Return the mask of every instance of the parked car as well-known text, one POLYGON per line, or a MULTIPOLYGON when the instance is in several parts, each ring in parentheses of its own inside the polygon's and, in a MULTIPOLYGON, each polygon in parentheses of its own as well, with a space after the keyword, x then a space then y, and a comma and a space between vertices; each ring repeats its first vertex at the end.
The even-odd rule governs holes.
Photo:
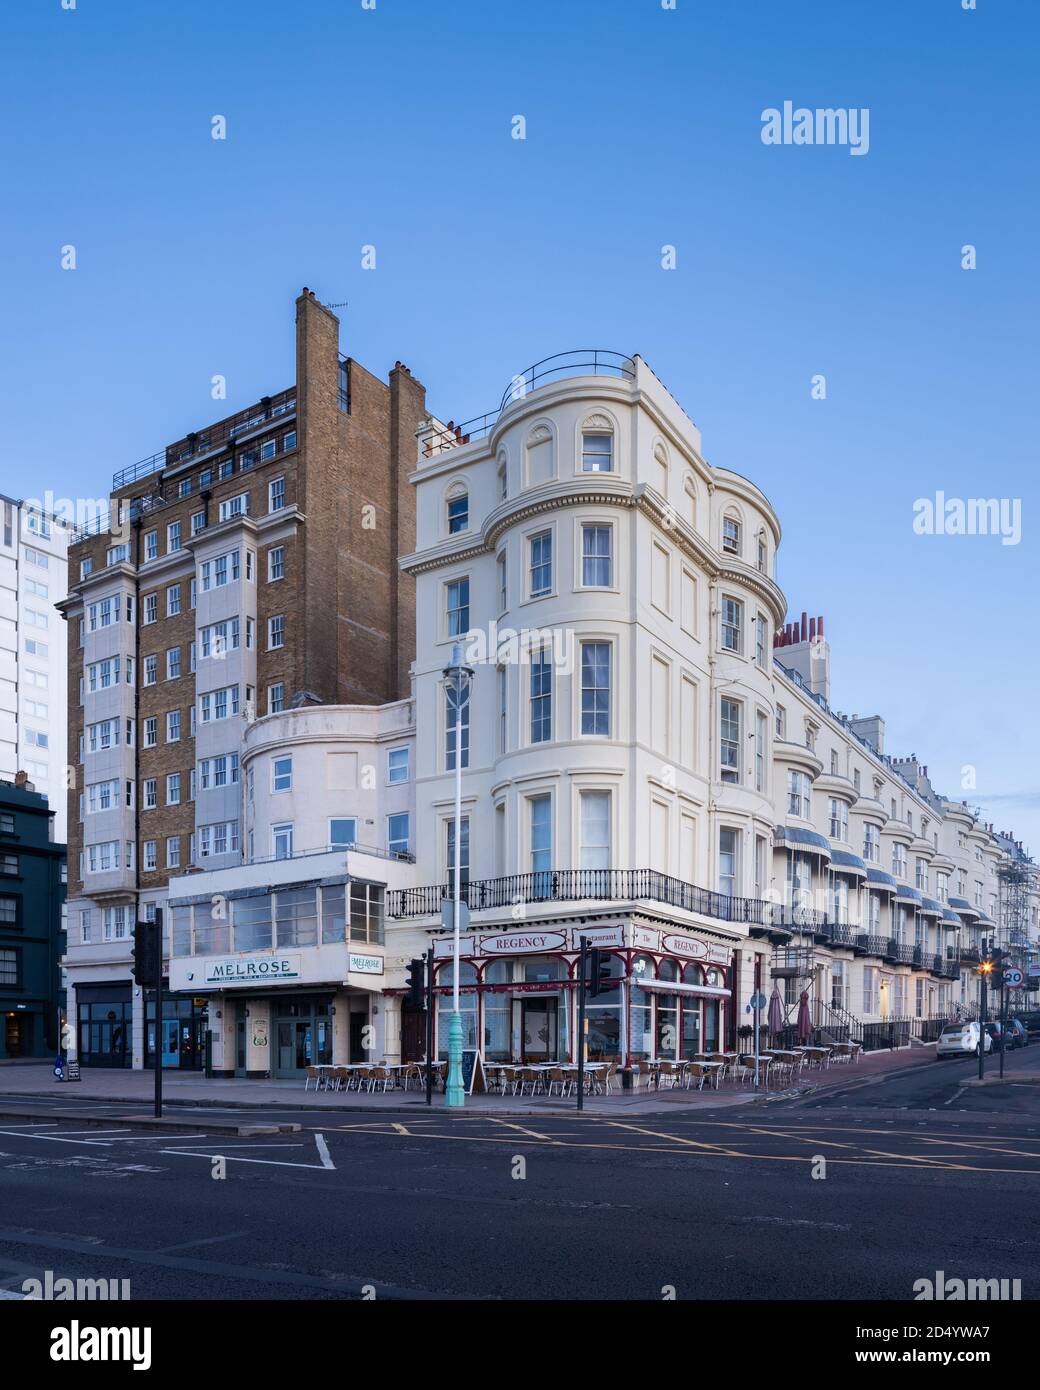
POLYGON ((1030 1037, 1040 1035, 1040 1010, 1029 1010, 1020 1012, 1016 1017, 1024 1024, 1030 1037))
POLYGON ((991 1021, 984 1024, 985 1030, 992 1040, 992 1048, 998 1051, 1004 1050, 1004 1042, 1001 1025, 998 1021, 991 1021))
POLYGON ((1027 1030, 1024 1024, 1016 1017, 1008 1019, 1005 1027, 1006 1045, 1010 1048, 1018 1048, 1027 1046, 1029 1039, 1027 1030))
MULTIPOLYGON (((978 1054, 980 1044, 980 1025, 976 1022, 971 1021, 962 1023, 951 1023, 944 1028, 937 1041, 936 1048, 936 1059, 958 1056, 964 1057, 978 1054)), ((984 1041, 984 1050, 988 1053, 992 1047, 992 1036, 984 1030, 981 1035, 984 1041)))

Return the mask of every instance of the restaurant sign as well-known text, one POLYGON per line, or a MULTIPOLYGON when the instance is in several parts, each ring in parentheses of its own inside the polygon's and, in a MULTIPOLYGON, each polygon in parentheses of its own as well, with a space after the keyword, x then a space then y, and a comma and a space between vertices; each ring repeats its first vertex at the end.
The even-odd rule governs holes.
POLYGON ((562 950, 567 948, 567 933, 551 931, 519 931, 480 937, 480 949, 483 954, 495 956, 534 952, 538 953, 562 950))
POLYGON ((576 927, 571 929, 571 948, 579 951, 581 938, 585 937, 590 948, 618 948, 624 946, 624 930, 621 925, 598 927, 576 927))
MULTIPOLYGON (((434 955, 438 959, 452 956, 454 951, 454 939, 452 935, 447 937, 435 939, 433 943, 434 955)), ((460 955, 464 957, 472 957, 476 952, 474 936, 460 936, 460 955)))
POLYGON ((349 957, 348 972, 353 973, 382 975, 384 968, 383 958, 378 955, 367 955, 351 952, 349 957))
POLYGON ((300 957, 296 955, 266 955, 255 957, 238 957, 213 959, 206 962, 205 979, 206 984, 231 985, 241 985, 273 981, 294 980, 300 978, 300 957))
POLYGON ((728 963, 729 953, 725 947, 714 945, 689 936, 676 934, 664 934, 661 940, 661 949, 666 953, 694 960, 710 961, 724 965, 728 963))

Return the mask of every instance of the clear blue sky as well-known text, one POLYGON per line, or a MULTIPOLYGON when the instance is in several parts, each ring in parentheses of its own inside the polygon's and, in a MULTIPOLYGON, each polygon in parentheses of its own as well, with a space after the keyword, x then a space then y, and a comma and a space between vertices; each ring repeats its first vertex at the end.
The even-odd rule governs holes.
POLYGON ((356 0, 178 2, 7 0, 0 19, 7 209, 0 231, 4 416, 0 492, 101 496, 113 471, 214 417, 210 376, 227 375, 229 410, 293 380, 292 299, 305 283, 327 302, 347 300, 341 347, 380 373, 401 357, 427 385, 432 409, 459 420, 493 407, 512 373, 551 352, 586 345, 641 352, 701 427, 708 460, 751 476, 776 503, 785 530, 779 576, 794 611, 824 612, 832 648, 834 705, 887 717, 890 752, 918 752, 941 790, 958 795, 963 764, 977 768, 976 802, 1040 851, 1040 781, 1037 774, 1037 171, 1036 71, 1040 10, 1034 0, 889 0, 681 0, 672 12, 653 0, 382 0, 369 12, 356 0), (940 489, 950 496, 1021 498, 1022 541, 914 535, 912 501, 940 489), (870 152, 762 144, 761 112, 783 104, 870 108, 870 152), (659 269, 663 244, 677 246, 678 270, 659 269), (360 269, 362 244, 377 246, 378 270, 360 269), (962 244, 978 247, 978 269, 960 269, 962 244), (814 373, 827 376, 827 401, 809 398, 814 373), (62 245, 76 246, 78 269, 59 269, 62 245), (227 141, 210 139, 212 115, 227 117, 227 141), (527 141, 509 138, 514 114, 527 117, 527 141))

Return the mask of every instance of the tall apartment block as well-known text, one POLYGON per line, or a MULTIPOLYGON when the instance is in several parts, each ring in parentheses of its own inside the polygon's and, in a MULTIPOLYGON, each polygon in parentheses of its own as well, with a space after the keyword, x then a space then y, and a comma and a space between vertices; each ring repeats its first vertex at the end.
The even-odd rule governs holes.
POLYGON ((0 779, 13 783, 19 770, 25 772, 39 792, 47 797, 54 815, 53 836, 59 842, 66 837, 65 752, 67 738, 66 627, 53 605, 66 597, 69 527, 34 504, 0 495, 0 779))
POLYGON ((69 762, 78 772, 69 800, 69 1014, 79 1020, 80 1050, 102 1064, 129 1065, 145 1048, 143 1020, 132 1011, 129 960, 133 923, 163 903, 169 877, 193 866, 215 870, 266 855, 264 847, 244 845, 240 754, 247 725, 258 716, 305 704, 380 704, 407 696, 414 648, 414 580, 398 571, 398 556, 415 546, 415 499, 408 475, 414 465, 416 431, 425 414, 424 389, 399 362, 385 383, 339 351, 339 320, 305 288, 296 301, 296 382, 233 415, 193 431, 150 458, 114 475, 110 514, 76 533, 69 552, 71 590, 62 607, 69 624, 69 762), (105 1021, 94 1037, 94 1011, 105 1021))

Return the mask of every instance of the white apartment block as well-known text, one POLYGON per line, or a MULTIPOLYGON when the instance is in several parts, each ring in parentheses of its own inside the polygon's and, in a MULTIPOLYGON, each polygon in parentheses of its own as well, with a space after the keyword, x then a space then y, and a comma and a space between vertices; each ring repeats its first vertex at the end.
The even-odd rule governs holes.
MULTIPOLYGON (((435 1049, 444 1056, 454 967, 441 905, 450 892, 457 834, 467 915, 460 980, 465 1042, 490 1062, 573 1057, 576 1031, 576 959, 581 936, 610 953, 611 986, 589 1005, 589 1053, 625 1063, 679 1057, 736 1041, 753 993, 778 991, 792 1026, 804 992, 820 1035, 894 1047, 929 1042, 944 1018, 973 1011, 980 944, 994 936, 1027 965, 1037 957, 1037 882, 1029 860, 1011 837, 995 835, 975 808, 939 797, 918 761, 888 756, 881 717, 845 717, 830 707, 829 651, 821 620, 791 622, 774 574, 781 527, 771 503, 749 479, 705 462, 697 429, 641 358, 600 353, 553 359, 518 380, 499 408, 469 429, 429 419, 418 430, 415 548, 400 564, 416 581, 416 647, 411 698, 380 706, 306 704, 235 723, 236 772, 221 774, 226 818, 243 827, 238 849, 172 876, 153 898, 164 909, 174 1014, 163 1020, 163 1062, 196 1065, 204 1029, 217 1075, 299 1077, 307 1064, 417 1058, 425 1054, 425 1018, 402 999, 407 960, 432 949, 436 970, 435 1049), (457 643, 473 671, 456 748, 457 712, 443 677, 457 643), (456 751, 462 766, 462 822, 455 826, 456 751)), ((102 933, 77 940, 78 979, 111 980, 114 957, 102 933)), ((132 1030, 134 1065, 143 1057, 148 1016, 136 989, 119 1026, 132 1030)), ((80 1025, 81 1052, 105 1048, 93 1018, 80 1025)))
POLYGON ((66 624, 53 604, 66 596, 68 529, 64 523, 23 502, 0 495, 0 778, 13 782, 17 771, 25 771, 36 789, 47 797, 54 814, 53 838, 60 843, 66 840, 67 814, 65 778, 68 704, 67 687, 66 624))

